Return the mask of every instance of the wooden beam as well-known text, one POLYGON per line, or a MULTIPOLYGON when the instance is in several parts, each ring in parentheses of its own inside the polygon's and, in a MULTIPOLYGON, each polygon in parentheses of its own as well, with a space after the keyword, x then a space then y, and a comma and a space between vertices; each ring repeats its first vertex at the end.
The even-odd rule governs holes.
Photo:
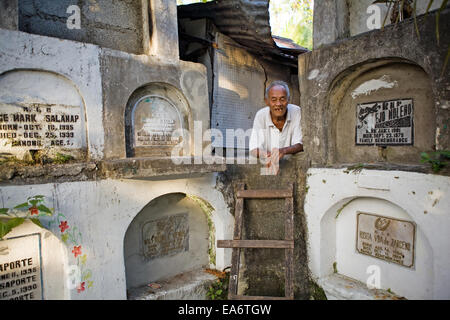
POLYGON ((262 189, 260 190, 241 190, 237 192, 237 198, 257 198, 261 199, 282 198, 286 198, 294 196, 292 190, 287 189, 279 190, 266 190, 262 189))
MULTIPOLYGON (((229 288, 228 297, 231 301, 231 296, 237 294, 238 292, 239 267, 240 263, 240 248, 233 248, 231 261, 232 265, 230 272, 229 288)), ((240 198, 236 198, 235 211, 235 223, 233 239, 237 240, 242 238, 243 214, 244 199, 240 198)), ((236 186, 237 190, 245 190, 245 183, 238 183, 236 186)))
POLYGON ((294 248, 294 241, 290 240, 217 240, 217 248, 264 248, 285 249, 290 249, 294 248))

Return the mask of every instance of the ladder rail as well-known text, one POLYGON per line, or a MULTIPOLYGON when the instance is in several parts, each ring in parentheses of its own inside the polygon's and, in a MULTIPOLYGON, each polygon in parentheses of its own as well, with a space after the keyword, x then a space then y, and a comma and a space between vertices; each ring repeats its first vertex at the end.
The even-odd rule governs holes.
POLYGON ((236 187, 235 226, 233 240, 217 240, 217 248, 232 248, 232 262, 229 285, 228 299, 233 300, 290 300, 294 299, 294 287, 293 283, 294 275, 293 261, 294 249, 293 189, 292 182, 287 189, 275 190, 259 189, 261 190, 245 190, 245 183, 238 183, 236 187), (245 296, 237 294, 238 289, 239 271, 241 248, 272 248, 285 250, 285 297, 251 296, 245 296), (242 240, 243 216, 244 198, 264 199, 285 198, 285 240, 242 240))

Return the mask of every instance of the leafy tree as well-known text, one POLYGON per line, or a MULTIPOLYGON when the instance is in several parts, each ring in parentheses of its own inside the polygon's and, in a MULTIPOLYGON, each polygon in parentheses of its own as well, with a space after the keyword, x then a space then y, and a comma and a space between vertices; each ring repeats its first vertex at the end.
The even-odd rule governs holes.
POLYGON ((291 39, 298 44, 309 49, 312 49, 313 39, 313 14, 314 0, 272 0, 269 7, 271 23, 272 34, 275 35, 291 39))

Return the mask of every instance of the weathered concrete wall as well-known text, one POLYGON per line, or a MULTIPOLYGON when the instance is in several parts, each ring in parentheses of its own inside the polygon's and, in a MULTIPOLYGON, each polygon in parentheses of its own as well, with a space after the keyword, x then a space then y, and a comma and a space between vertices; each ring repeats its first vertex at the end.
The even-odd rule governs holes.
MULTIPOLYGON (((369 31, 370 31, 367 25, 367 21, 374 12, 372 11, 368 13, 367 10, 368 7, 374 3, 370 0, 350 0, 348 5, 349 23, 350 36, 352 36, 369 31)), ((428 0, 424 1, 417 1, 416 14, 420 15, 425 13, 429 1, 428 0)), ((388 5, 380 4, 376 4, 380 8, 381 18, 381 24, 383 23, 386 13, 387 13, 388 5)), ((437 10, 441 5, 443 0, 433 1, 429 11, 437 10)), ((386 20, 385 25, 391 24, 390 17, 392 10, 392 8, 386 20)))
POLYGON ((18 0, 4 0, 0 2, 0 28, 4 29, 17 30, 18 28, 18 0))
MULTIPOLYGON (((316 1, 314 4, 314 20, 313 43, 315 49, 328 44, 369 31, 369 26, 372 26, 374 22, 380 27, 382 26, 387 13, 388 15, 385 22, 385 26, 391 24, 390 18, 392 10, 388 13, 388 6, 383 4, 378 4, 374 5, 372 0, 331 0, 329 1, 316 1), (368 9, 372 5, 378 7, 378 10, 368 9)), ((429 1, 417 1, 417 15, 425 14, 429 1)), ((440 8, 443 1, 433 1, 430 11, 440 8)))
POLYGON ((207 217, 199 206, 183 194, 169 194, 156 199, 147 205, 132 221, 125 235, 124 246, 125 263, 127 284, 127 289, 138 287, 185 272, 209 267, 208 245, 209 231, 207 217), (143 233, 151 227, 146 228, 146 224, 156 220, 160 220, 159 224, 172 224, 164 227, 172 234, 161 235, 159 231, 150 230, 156 239, 150 239, 143 233), (187 243, 180 244, 182 239, 186 239, 187 243), (145 251, 144 246, 152 247, 145 251), (171 222, 167 222, 170 217, 172 217, 171 222), (157 237, 166 237, 163 240, 157 237), (154 242, 143 243, 149 240, 154 242), (174 241, 177 245, 175 249, 174 241), (176 220, 177 214, 179 218, 176 220))
MULTIPOLYGON (((284 160, 280 163, 280 174, 276 176, 261 175, 262 164, 248 165, 229 165, 226 172, 219 174, 218 187, 222 192, 228 205, 234 214, 234 206, 235 182, 241 182, 246 183, 247 189, 285 189, 289 183, 294 183, 294 285, 295 299, 309 299, 310 293, 310 287, 306 247, 306 228, 303 210, 303 200, 305 192, 306 172, 308 166, 305 154, 301 153, 284 160)), ((284 266, 285 254, 283 249, 241 249, 243 253, 241 257, 242 271, 239 281, 239 294, 249 295, 284 296, 284 287, 285 279, 284 266)), ((284 240, 284 221, 285 207, 284 200, 279 199, 263 200, 245 200, 244 208, 243 231, 243 239, 260 240, 284 240)))
MULTIPOLYGON (((402 23, 395 27, 391 26, 386 27, 384 31, 373 31, 337 44, 333 46, 329 46, 299 56, 299 70, 302 113, 302 123, 305 130, 304 146, 314 165, 322 165, 335 163, 336 150, 335 146, 338 133, 333 128, 333 124, 339 112, 345 108, 342 104, 351 92, 346 91, 354 81, 370 70, 388 65, 393 62, 400 63, 414 64, 422 69, 427 74, 433 95, 434 104, 425 113, 435 114, 436 128, 421 127, 428 132, 415 131, 415 136, 427 136, 430 130, 434 132, 434 141, 437 150, 445 150, 450 148, 449 122, 449 102, 450 98, 448 88, 450 81, 449 72, 442 73, 449 38, 441 38, 442 42, 438 47, 435 36, 416 38, 413 21, 409 20, 402 23)), ((435 26, 433 15, 426 18, 422 17, 418 19, 421 34, 434 34, 435 26)), ((449 21, 450 10, 446 9, 441 15, 441 34, 450 28, 449 21)), ((396 161, 407 161, 408 155, 400 159, 396 156, 396 161)), ((361 156, 357 162, 369 160, 366 156, 361 156)), ((346 144, 353 145, 355 139, 351 139, 346 144)), ((414 94, 410 89, 409 95, 414 94)), ((405 78, 407 86, 409 81, 405 78)))
MULTIPOLYGON (((342 169, 329 169, 315 168, 308 170, 307 176, 308 192, 305 199, 305 210, 308 234, 309 267, 314 277, 323 278, 333 273, 333 263, 338 272, 358 280, 365 284, 370 275, 369 266, 374 265, 379 267, 380 287, 385 290, 389 288, 395 293, 408 299, 449 299, 450 293, 448 267, 450 263, 449 255, 441 253, 449 251, 450 237, 447 231, 450 226, 449 206, 450 179, 444 176, 397 171, 367 170, 349 173, 342 169), (356 237, 356 216, 358 212, 375 214, 414 222, 416 226, 416 234, 414 252, 414 267, 409 268, 357 253, 355 249, 356 237)), ((342 292, 348 291, 350 296, 351 290, 341 287, 342 292)))
POLYGON ((170 61, 175 61, 179 59, 178 44, 178 33, 177 10, 177 5, 175 0, 150 0, 149 19, 151 33, 150 34, 150 45, 149 54, 164 57, 165 60, 170 61))
MULTIPOLYGON (((93 160, 103 158, 103 130, 102 113, 103 109, 101 91, 102 93, 100 67, 100 47, 93 45, 29 34, 22 32, 0 29, 0 41, 2 45, 0 49, 0 74, 3 79, 8 73, 20 70, 21 77, 33 76, 38 71, 63 79, 63 83, 68 83, 72 87, 70 96, 73 96, 73 92, 77 92, 81 98, 86 121, 85 132, 87 139, 87 157, 93 160)), ((46 88, 45 93, 32 87, 24 87, 20 95, 13 97, 7 91, 7 86, 0 87, 0 95, 5 103, 11 100, 16 101, 21 100, 21 103, 45 102, 50 103, 62 103, 69 102, 69 92, 65 90, 55 92, 54 84, 48 80, 38 85, 49 86, 54 88, 46 88)), ((22 84, 26 83, 25 79, 22 84)))
POLYGON ((339 163, 357 163, 363 159, 369 162, 378 162, 409 163, 416 164, 420 163, 420 152, 434 149, 436 132, 432 128, 436 127, 435 113, 429 111, 434 109, 434 99, 430 80, 423 70, 413 65, 393 63, 368 71, 353 81, 343 99, 336 105, 332 102, 336 118, 328 128, 334 132, 333 141, 335 138, 335 160, 339 163), (413 98, 414 118, 414 132, 413 139, 415 143, 411 146, 389 146, 381 148, 376 146, 358 146, 350 142, 355 141, 355 130, 356 126, 355 105, 368 102, 394 100, 400 98, 413 98), (370 86, 379 83, 384 87, 370 86), (374 82, 374 78, 380 82, 374 82), (414 78, 414 82, 409 81, 414 78))
MULTIPOLYGON (((441 43, 437 44, 435 33, 436 12, 418 18, 420 38, 416 35, 413 19, 380 30, 376 30, 320 47, 299 57, 299 72, 305 152, 313 168, 308 169, 304 212, 308 233, 308 251, 309 265, 312 275, 324 288, 328 297, 351 299, 362 297, 360 289, 366 286, 370 273, 369 266, 380 267, 381 289, 390 289, 397 294, 410 299, 445 299, 449 298, 448 275, 439 270, 448 269, 449 261, 438 252, 448 251, 449 236, 444 230, 449 224, 448 205, 444 199, 449 191, 448 166, 437 175, 432 174, 430 165, 420 164, 420 151, 431 152, 435 150, 448 150, 450 146, 449 122, 450 76, 443 68, 450 38, 441 36, 450 30, 450 11, 447 7, 440 16, 441 43), (409 268, 357 253, 355 249, 357 216, 361 212, 408 221, 416 226, 414 255, 415 263, 414 268, 409 268), (356 129, 358 104, 401 99, 411 98, 414 104, 414 144, 404 146, 356 146, 356 129), (336 278, 342 275, 358 280, 360 284, 354 287, 349 279, 336 278)), ((376 290, 362 294, 369 299, 377 299, 376 290)))
MULTIPOLYGON (((130 224, 139 212, 154 199, 171 193, 182 193, 199 197, 215 208, 211 213, 211 221, 215 231, 214 235, 215 239, 231 239, 233 231, 233 217, 229 212, 221 193, 215 189, 216 177, 213 173, 201 177, 186 179, 166 179, 149 181, 139 180, 106 180, 91 182, 54 183, 18 186, 3 186, 0 190, 0 199, 2 199, 2 207, 10 208, 25 201, 28 196, 44 195, 46 206, 55 208, 55 212, 63 214, 70 228, 65 232, 70 231, 79 241, 76 245, 81 245, 81 256, 74 258, 72 240, 68 238, 63 257, 46 251, 54 245, 43 248, 45 261, 44 274, 53 270, 62 276, 57 280, 64 284, 69 278, 68 268, 60 268, 61 261, 68 261, 65 266, 78 263, 86 271, 90 270, 89 277, 85 282, 85 291, 78 292, 74 287, 69 293, 59 290, 48 296, 60 299, 126 299, 126 279, 124 249, 125 234, 130 224), (84 263, 79 259, 86 254, 84 263)), ((221 270, 230 264, 231 253, 219 248, 216 252, 215 263, 208 266, 221 270)), ((56 222, 49 227, 51 232, 61 238, 62 234, 56 222)), ((43 219, 45 227, 50 219, 56 219, 56 216, 43 219)), ((21 228, 16 231, 24 234, 31 230, 21 228)), ((44 239, 47 231, 42 231, 44 239)))
POLYGON ((320 48, 323 45, 335 42, 336 40, 345 38, 349 36, 348 23, 348 5, 346 0, 332 0, 330 1, 315 1, 314 6, 313 33, 313 45, 314 49, 320 48))
MULTIPOLYGON (((173 87, 180 97, 174 97, 166 93, 171 100, 179 107, 186 106, 185 114, 188 118, 189 130, 194 130, 194 121, 201 121, 201 127, 203 134, 209 127, 209 111, 206 72, 205 67, 200 64, 186 62, 172 63, 150 56, 136 56, 110 50, 103 50, 101 57, 101 64, 103 88, 103 98, 105 109, 103 120, 105 124, 105 158, 126 158, 125 119, 126 108, 130 98, 135 91, 153 83, 157 83, 173 87)), ((202 152, 201 146, 195 151, 193 147, 191 152, 202 152)), ((194 138, 193 131, 190 138, 194 138)), ((195 145, 191 139, 191 146, 195 145)))
POLYGON ((105 47, 138 54, 144 53, 144 39, 149 37, 144 34, 144 24, 149 22, 143 14, 144 6, 144 1, 120 1, 116 0, 84 1, 75 2, 68 0, 53 1, 49 0, 24 0, 19 2, 19 30, 31 33, 95 44, 105 47), (72 16, 73 11, 67 9, 74 4, 80 8, 80 28, 68 29, 67 24, 68 18, 72 16))

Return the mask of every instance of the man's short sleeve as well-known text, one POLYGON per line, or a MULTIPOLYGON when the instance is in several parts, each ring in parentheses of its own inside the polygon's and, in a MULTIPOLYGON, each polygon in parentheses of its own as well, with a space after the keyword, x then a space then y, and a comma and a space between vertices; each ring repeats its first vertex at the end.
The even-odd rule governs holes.
POLYGON ((263 149, 264 145, 265 136, 264 133, 265 128, 264 127, 264 122, 262 109, 256 113, 250 138, 249 143, 249 149, 250 151, 256 149, 263 149))
POLYGON ((303 140, 301 124, 301 109, 302 108, 298 107, 298 111, 295 114, 293 121, 293 129, 292 136, 291 145, 298 144, 298 143, 303 144, 303 140))

